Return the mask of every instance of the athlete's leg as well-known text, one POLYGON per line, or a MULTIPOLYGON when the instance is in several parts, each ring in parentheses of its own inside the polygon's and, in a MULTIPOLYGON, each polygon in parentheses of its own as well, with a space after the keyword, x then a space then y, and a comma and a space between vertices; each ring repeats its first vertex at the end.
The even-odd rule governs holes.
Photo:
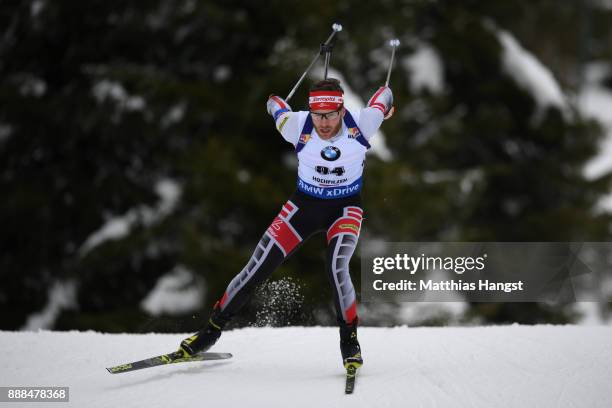
POLYGON ((218 304, 221 314, 230 318, 244 306, 250 298, 254 289, 268 278, 309 234, 309 230, 303 229, 299 232, 293 225, 292 220, 297 217, 300 210, 295 203, 290 200, 283 207, 281 211, 273 221, 261 238, 249 261, 239 274, 232 279, 218 304))
POLYGON ((356 297, 349 270, 349 262, 355 250, 358 240, 361 226, 363 210, 357 206, 347 206, 342 209, 341 215, 335 219, 327 232, 327 263, 326 267, 330 281, 333 287, 334 301, 336 308, 337 320, 350 324, 357 318, 356 309, 356 297))
POLYGON ((192 354, 203 351, 211 347, 220 335, 223 328, 227 323, 248 301, 251 297, 255 288, 267 279, 298 246, 305 239, 313 233, 317 223, 308 222, 309 212, 307 208, 302 209, 298 206, 303 204, 298 200, 293 199, 284 204, 280 212, 263 235, 245 267, 232 279, 220 300, 215 305, 206 327, 193 336, 183 341, 181 346, 188 354, 192 354))
POLYGON ((356 309, 356 295, 349 271, 349 263, 357 244, 361 227, 363 212, 359 205, 350 205, 342 208, 340 212, 327 231, 327 271, 329 279, 332 285, 337 318, 340 329, 341 350, 345 366, 349 364, 360 366, 363 362, 356 332, 358 320, 356 309))

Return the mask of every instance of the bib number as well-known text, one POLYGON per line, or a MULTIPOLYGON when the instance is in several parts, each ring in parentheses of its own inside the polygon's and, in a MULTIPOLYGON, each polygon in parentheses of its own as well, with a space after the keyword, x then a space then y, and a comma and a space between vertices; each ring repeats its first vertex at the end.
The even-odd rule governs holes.
POLYGON ((345 171, 344 167, 336 167, 331 169, 325 166, 316 166, 315 170, 320 174, 322 175, 326 175, 333 174, 339 177, 343 175, 344 175, 345 171))

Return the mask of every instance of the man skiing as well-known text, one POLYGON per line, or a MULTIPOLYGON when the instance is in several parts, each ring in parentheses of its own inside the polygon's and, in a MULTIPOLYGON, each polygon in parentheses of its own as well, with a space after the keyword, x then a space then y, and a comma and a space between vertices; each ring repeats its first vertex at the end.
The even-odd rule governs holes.
POLYGON ((337 79, 325 79, 311 87, 309 95, 309 111, 293 112, 287 102, 274 94, 267 100, 267 109, 284 139, 294 145, 299 162, 298 169, 297 190, 283 206, 280 212, 263 235, 246 266, 233 278, 220 300, 215 304, 207 325, 195 334, 181 342, 179 352, 189 356, 208 350, 219 338, 224 327, 250 298, 254 289, 268 278, 275 269, 297 249, 299 245, 315 233, 324 232, 327 239, 326 271, 333 288, 334 303, 340 332, 340 347, 344 366, 357 368, 363 364, 357 333, 356 297, 349 271, 349 262, 357 244, 363 217, 360 194, 366 151, 370 148, 369 141, 384 120, 393 114, 393 98, 391 89, 385 86, 378 89, 365 108, 353 113, 345 108, 342 87, 337 79))

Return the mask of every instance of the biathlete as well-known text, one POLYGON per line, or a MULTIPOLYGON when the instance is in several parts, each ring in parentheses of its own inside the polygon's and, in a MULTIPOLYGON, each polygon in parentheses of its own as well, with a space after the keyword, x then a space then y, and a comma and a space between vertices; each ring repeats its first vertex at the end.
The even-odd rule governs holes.
POLYGON ((309 93, 309 111, 294 112, 282 98, 272 95, 267 102, 267 109, 283 138, 294 146, 298 161, 297 190, 289 199, 263 235, 245 267, 232 279, 222 297, 216 303, 206 326, 192 336, 182 341, 179 350, 187 356, 208 350, 219 338, 224 327, 251 297, 255 288, 269 277, 303 242, 314 234, 324 232, 327 238, 326 271, 333 288, 334 303, 340 332, 340 347, 344 365, 358 367, 364 364, 357 336, 358 317, 355 291, 349 273, 349 262, 358 242, 363 216, 360 193, 366 152, 370 147, 369 141, 385 119, 393 114, 393 94, 389 87, 380 87, 362 110, 351 112, 344 107, 344 92, 338 79, 325 79, 312 86, 309 93))

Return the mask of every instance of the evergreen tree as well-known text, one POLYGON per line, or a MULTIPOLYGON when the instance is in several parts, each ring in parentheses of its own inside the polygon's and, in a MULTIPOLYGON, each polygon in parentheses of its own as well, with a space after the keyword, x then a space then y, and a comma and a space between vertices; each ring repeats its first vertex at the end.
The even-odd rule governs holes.
MULTIPOLYGON (((204 314, 247 260, 258 239, 295 186, 292 148, 279 137, 263 106, 269 94, 289 91, 336 20, 344 25, 331 62, 344 75, 350 87, 366 100, 384 80, 388 52, 385 41, 397 35, 402 41, 392 82, 398 113, 382 127, 393 158, 387 162, 371 155, 367 165, 364 195, 367 235, 398 241, 455 240, 608 240, 609 214, 595 212, 595 203, 609 191, 609 174, 590 181, 582 173, 585 162, 595 154, 600 135, 597 125, 582 118, 568 97, 566 110, 552 106, 542 109, 530 94, 508 75, 501 62, 503 46, 495 29, 505 29, 549 67, 566 91, 577 85, 581 62, 589 58, 609 58, 610 12, 583 11, 581 2, 520 2, 388 1, 377 4, 348 2, 273 2, 263 5, 247 1, 216 2, 200 0, 107 3, 99 1, 5 2, 0 7, 0 219, 3 229, 0 265, 0 316, 3 330, 22 327, 28 316, 46 306, 54 282, 74 281, 77 296, 75 309, 64 311, 54 327, 115 331, 192 330, 202 321, 189 315, 152 319, 139 306, 159 278, 181 264, 206 282, 204 314), (424 44, 431 46, 442 59, 444 92, 413 90, 402 59, 424 44), (87 241, 110 220, 119 218, 130 228, 90 247, 87 241), (160 185, 169 180, 181 193, 176 205, 152 218, 160 206, 160 185), (583 35, 584 21, 590 21, 588 36, 583 35)), ((323 238, 308 243, 272 277, 295 277, 307 301, 297 323, 333 322, 330 289, 323 270, 323 238)), ((490 321, 562 321, 569 317, 533 304, 534 312, 488 304, 473 311, 490 321)), ((295 110, 304 109, 307 84, 290 101, 295 110)), ((254 304, 237 324, 252 322, 257 308, 254 304)), ((355 284, 359 285, 357 261, 353 265, 355 284)))

